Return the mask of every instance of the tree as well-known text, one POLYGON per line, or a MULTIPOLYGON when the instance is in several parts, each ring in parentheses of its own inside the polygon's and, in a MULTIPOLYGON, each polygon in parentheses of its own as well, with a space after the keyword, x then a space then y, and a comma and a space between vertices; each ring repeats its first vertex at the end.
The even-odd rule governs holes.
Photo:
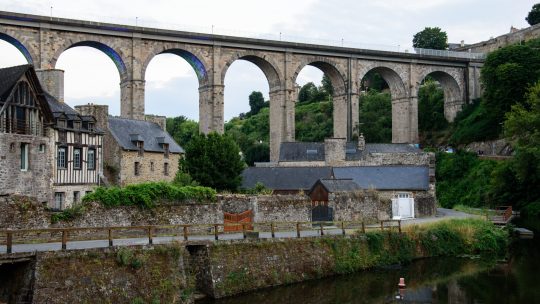
POLYGON ((528 14, 528 15, 525 19, 531 26, 536 24, 540 23, 540 3, 536 3, 538 4, 534 4, 531 10, 528 14))
POLYGON ((482 69, 481 80, 485 89, 483 97, 483 102, 488 113, 492 114, 494 120, 492 124, 500 129, 497 125, 503 122, 505 113, 510 111, 512 105, 523 102, 528 88, 538 80, 540 76, 540 54, 536 48, 532 46, 539 41, 531 41, 523 45, 513 45, 502 48, 490 53, 487 58, 482 69))
POLYGON ((251 109, 249 114, 252 115, 256 115, 265 105, 265 101, 263 96, 261 92, 257 91, 253 91, 249 96, 249 104, 251 109))
POLYGON ((334 91, 330 78, 326 75, 328 74, 324 74, 321 82, 323 91, 328 95, 333 97, 334 91))
POLYGON ((178 116, 180 117, 168 118, 167 117, 166 126, 168 132, 174 139, 179 145, 183 147, 187 145, 191 139, 199 133, 199 127, 198 123, 183 116, 178 116))
POLYGON ((359 119, 361 123, 359 130, 364 136, 367 142, 390 143, 392 138, 392 112, 391 97, 389 93, 379 93, 375 91, 369 91, 368 93, 360 97, 360 114, 359 119))
POLYGON ((268 144, 264 143, 257 143, 247 148, 244 154, 245 159, 246 163, 250 166, 253 166, 255 162, 268 162, 270 159, 270 155, 269 148, 268 144))
POLYGON ((413 46, 416 48, 435 49, 439 50, 443 50, 447 49, 447 34, 438 27, 426 27, 425 29, 415 34, 413 38, 413 46))
POLYGON ((448 123, 444 115, 444 93, 437 82, 430 80, 424 82, 424 84, 420 87, 418 95, 418 110, 419 130, 428 132, 441 130, 447 127, 448 123))
POLYGON ((313 82, 309 82, 302 86, 301 88, 298 95, 298 102, 309 102, 313 101, 314 96, 318 95, 318 90, 314 83, 313 82))
POLYGON ((241 173, 244 169, 245 165, 240 156, 240 150, 238 146, 230 136, 211 133, 208 135, 201 134, 193 138, 185 148, 185 158, 181 162, 181 166, 191 177, 204 186, 211 187, 217 190, 225 190, 234 191, 241 185, 241 173))

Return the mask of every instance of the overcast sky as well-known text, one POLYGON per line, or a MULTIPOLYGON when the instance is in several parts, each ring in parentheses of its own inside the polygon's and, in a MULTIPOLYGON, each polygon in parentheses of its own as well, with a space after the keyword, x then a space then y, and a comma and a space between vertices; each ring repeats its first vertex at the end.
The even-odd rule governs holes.
MULTIPOLYGON (((99 0, 74 1, 69 0, 0 0, 0 10, 43 15, 52 16, 155 27, 163 27, 205 32, 211 32, 214 25, 214 32, 247 36, 278 37, 297 39, 308 41, 337 43, 343 39, 345 45, 360 45, 365 48, 405 49, 411 47, 413 35, 427 26, 438 26, 447 32, 450 42, 474 43, 509 32, 510 27, 523 28, 529 26, 524 19, 536 1, 520 0, 346 0, 339 1, 319 0, 270 1, 238 0, 217 1, 203 0, 192 1, 176 0, 129 1, 99 0)), ((90 102, 109 105, 111 114, 119 115, 119 74, 113 62, 104 54, 97 50, 86 47, 76 47, 65 52, 60 56, 56 67, 65 71, 65 101, 72 106, 90 102)), ((146 113, 172 117, 182 115, 198 120, 198 87, 195 73, 185 60, 174 55, 161 54, 152 60, 146 72, 146 113)), ((225 80, 225 120, 249 110, 248 95, 253 91, 261 91, 268 99, 268 85, 263 73, 252 63, 237 60, 228 70, 225 80)), ((26 63, 24 57, 10 44, 0 40, 0 68, 26 63)), ((302 85, 310 81, 320 84, 322 73, 315 68, 307 67, 299 75, 297 83, 302 85)))

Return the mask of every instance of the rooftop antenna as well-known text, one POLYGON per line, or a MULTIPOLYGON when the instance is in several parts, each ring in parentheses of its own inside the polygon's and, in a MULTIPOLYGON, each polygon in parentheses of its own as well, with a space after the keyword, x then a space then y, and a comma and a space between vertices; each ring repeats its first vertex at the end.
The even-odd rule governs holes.
POLYGON ((50 6, 50 17, 52 20, 52 16, 53 6, 50 6))
POLYGON ((138 26, 138 17, 136 17, 136 22, 135 26, 138 26))

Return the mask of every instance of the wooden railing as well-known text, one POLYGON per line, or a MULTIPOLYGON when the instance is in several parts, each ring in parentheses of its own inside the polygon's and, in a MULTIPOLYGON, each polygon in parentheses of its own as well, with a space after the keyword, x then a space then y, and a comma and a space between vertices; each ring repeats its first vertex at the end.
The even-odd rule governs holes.
POLYGON ((512 206, 498 206, 493 210, 493 214, 490 216, 488 216, 491 221, 496 224, 506 224, 512 218, 513 212, 512 206))
MULTIPOLYGON (((220 240, 220 235, 225 235, 229 231, 233 231, 229 226, 242 227, 236 231, 241 231, 243 238, 247 238, 248 232, 255 230, 260 233, 269 233, 269 238, 276 238, 278 233, 290 233, 298 238, 302 236, 302 231, 315 231, 323 237, 328 230, 340 230, 340 235, 347 235, 347 229, 364 233, 368 230, 376 230, 389 231, 396 230, 401 233, 401 220, 384 220, 377 224, 366 225, 364 222, 352 221, 328 222, 275 222, 230 224, 226 223, 218 224, 191 224, 169 225, 125 226, 97 227, 55 228, 38 229, 0 230, 0 235, 5 237, 6 253, 12 253, 16 238, 21 239, 17 244, 30 244, 58 242, 58 238, 53 235, 60 235, 61 250, 66 250, 68 242, 83 241, 96 241, 105 240, 105 238, 95 238, 96 234, 106 235, 110 248, 114 245, 114 239, 119 240, 128 237, 123 231, 144 231, 145 236, 148 240, 148 244, 153 244, 154 238, 161 235, 157 232, 164 230, 161 236, 171 236, 188 241, 190 237, 212 235, 214 240, 220 240), (48 236, 35 239, 26 237, 33 234, 47 234, 48 236), (70 234, 77 236, 70 240, 70 234), (328 228, 329 223, 334 225, 328 228)), ((134 234, 128 236, 141 238, 141 233, 134 234)))
POLYGON ((0 118, 0 133, 11 133, 27 135, 46 136, 46 129, 42 123, 38 122, 31 122, 27 120, 23 120, 11 119, 0 118))

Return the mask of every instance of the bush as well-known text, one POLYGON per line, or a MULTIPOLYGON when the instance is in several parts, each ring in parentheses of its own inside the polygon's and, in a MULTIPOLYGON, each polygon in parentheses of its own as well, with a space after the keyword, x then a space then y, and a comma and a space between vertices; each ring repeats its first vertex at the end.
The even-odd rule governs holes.
POLYGON ((55 213, 51 215, 51 221, 52 223, 56 223, 60 221, 70 221, 77 217, 81 216, 86 211, 86 207, 84 203, 79 203, 81 204, 76 204, 73 206, 69 208, 67 208, 62 211, 58 213, 55 213))
POLYGON ((145 183, 127 186, 123 188, 115 187, 108 188, 100 187, 93 192, 86 195, 83 199, 84 202, 98 202, 107 207, 124 206, 137 206, 145 208, 150 208, 154 207, 158 204, 163 203, 169 204, 173 202, 192 201, 203 202, 216 201, 216 191, 210 188, 198 186, 190 186, 178 187, 165 182, 153 182, 151 183, 145 183))

